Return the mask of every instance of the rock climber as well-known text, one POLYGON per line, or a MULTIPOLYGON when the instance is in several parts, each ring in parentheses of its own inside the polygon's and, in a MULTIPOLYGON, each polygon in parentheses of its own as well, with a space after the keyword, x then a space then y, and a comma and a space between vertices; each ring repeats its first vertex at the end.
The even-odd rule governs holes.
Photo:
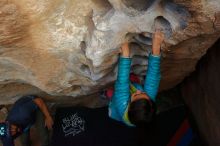
POLYGON ((117 79, 114 86, 114 92, 109 104, 109 116, 113 119, 124 123, 129 126, 137 126, 151 122, 151 121, 155 114, 156 110, 155 105, 156 97, 158 90, 160 82, 161 76, 160 69, 161 55, 160 53, 161 49, 161 45, 164 39, 164 33, 160 30, 156 30, 153 35, 152 44, 152 50, 149 56, 148 61, 148 67, 146 73, 146 77, 144 83, 144 87, 140 84, 130 81, 129 77, 130 73, 131 64, 132 58, 130 58, 129 42, 124 43, 121 48, 121 55, 119 59, 119 62, 117 79))

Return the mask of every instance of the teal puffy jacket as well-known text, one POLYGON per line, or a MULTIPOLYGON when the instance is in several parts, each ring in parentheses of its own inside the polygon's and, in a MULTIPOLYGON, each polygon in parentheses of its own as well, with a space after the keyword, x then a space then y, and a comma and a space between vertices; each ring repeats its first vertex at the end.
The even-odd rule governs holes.
MULTIPOLYGON (((119 59, 118 74, 114 89, 114 94, 109 105, 109 116, 113 119, 124 122, 125 124, 129 126, 133 126, 129 121, 125 120, 125 116, 127 108, 130 102, 131 97, 130 92, 130 82, 129 78, 131 65, 131 58, 120 57, 119 59)), ((155 101, 158 90, 161 77, 160 68, 160 61, 161 57, 150 54, 148 61, 148 67, 146 73, 146 78, 144 84, 144 88, 139 84, 133 84, 137 89, 143 91, 149 96, 152 101, 155 101)))

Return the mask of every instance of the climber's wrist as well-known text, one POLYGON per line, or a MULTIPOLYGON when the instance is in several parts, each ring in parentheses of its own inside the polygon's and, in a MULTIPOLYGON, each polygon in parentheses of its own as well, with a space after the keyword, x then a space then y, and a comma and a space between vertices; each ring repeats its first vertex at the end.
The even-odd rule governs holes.
POLYGON ((123 44, 121 48, 121 55, 124 57, 130 57, 130 53, 129 44, 127 42, 123 44))
POLYGON ((158 48, 153 48, 152 50, 152 54, 158 56, 159 56, 161 52, 160 49, 161 51, 160 47, 156 47, 158 48))

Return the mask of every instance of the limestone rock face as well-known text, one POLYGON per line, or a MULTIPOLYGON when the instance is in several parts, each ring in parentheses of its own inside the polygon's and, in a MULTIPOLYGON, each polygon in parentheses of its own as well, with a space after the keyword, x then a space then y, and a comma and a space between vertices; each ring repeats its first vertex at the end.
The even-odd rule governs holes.
POLYGON ((6 102, 10 102, 13 96, 18 96, 22 95, 22 90, 26 94, 42 92, 58 96, 70 96, 74 97, 82 95, 86 95, 97 91, 106 84, 111 83, 116 79, 117 71, 117 62, 120 44, 127 40, 132 41, 132 57, 133 55, 132 71, 137 74, 144 75, 151 46, 151 40, 155 27, 161 27, 167 35, 162 50, 163 50, 162 74, 161 90, 170 88, 182 81, 184 77, 194 70, 195 65, 200 58, 219 36, 220 24, 220 0, 123 0, 28 0, 0 0, 0 87, 1 103, 6 102), (17 88, 13 87, 13 83, 17 86, 19 84, 28 86, 28 89, 19 90, 19 95, 17 88), (10 91, 10 94, 5 94, 5 91, 10 91), (10 90, 5 88, 9 84, 10 90))

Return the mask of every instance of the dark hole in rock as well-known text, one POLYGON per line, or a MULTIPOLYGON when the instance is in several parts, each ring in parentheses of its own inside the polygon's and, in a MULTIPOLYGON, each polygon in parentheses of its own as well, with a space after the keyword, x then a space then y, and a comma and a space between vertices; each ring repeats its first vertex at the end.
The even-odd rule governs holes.
POLYGON ((144 35, 145 34, 139 34, 134 37, 134 38, 136 41, 145 45, 152 45, 152 38, 144 35))
POLYGON ((169 38, 172 34, 172 30, 170 22, 167 20, 162 16, 159 16, 155 19, 154 26, 155 31, 157 29, 162 30, 162 31, 165 35, 166 38, 169 38))
MULTIPOLYGON (((135 54, 142 55, 143 55, 143 52, 147 51, 147 48, 143 45, 139 43, 135 42, 131 42, 129 45, 129 47, 133 50, 135 50, 135 54)), ((133 53, 132 50, 131 53, 133 53)))
POLYGON ((138 46, 147 45, 152 45, 152 40, 151 36, 153 36, 149 33, 139 33, 141 34, 137 33, 128 33, 126 36, 126 37, 129 41, 135 43, 140 45, 138 46))
POLYGON ((134 55, 132 58, 132 65, 147 65, 148 63, 147 62, 148 58, 146 56, 134 55))
POLYGON ((145 75, 146 75, 147 66, 145 65, 133 65, 131 69, 132 73, 133 73, 139 76, 139 78, 143 78, 144 76, 145 75))
POLYGON ((134 56, 136 55, 143 56, 147 56, 149 53, 149 49, 151 49, 151 45, 148 44, 151 44, 151 38, 144 38, 143 42, 144 41, 147 40, 148 45, 147 43, 147 45, 143 43, 142 44, 139 40, 135 39, 141 34, 133 33, 128 33, 126 36, 129 43, 129 48, 131 48, 130 52, 130 56, 134 56))
POLYGON ((108 0, 92 0, 92 1, 95 5, 103 10, 103 11, 108 12, 112 7, 112 6, 108 0))
POLYGON ((122 0, 122 1, 127 7, 132 8, 139 11, 146 11, 152 4, 155 0, 122 0))
POLYGON ((80 43, 80 47, 84 54, 85 54, 86 50, 86 45, 85 41, 83 41, 80 43))
POLYGON ((136 42, 131 42, 129 45, 130 48, 137 50, 137 49, 141 49, 141 45, 136 42))
POLYGON ((188 11, 184 6, 174 3, 173 0, 163 0, 161 3, 161 5, 165 12, 169 14, 168 15, 172 16, 173 18, 178 20, 179 21, 180 29, 184 29, 186 27, 188 23, 187 19, 188 19, 190 15, 188 11))
POLYGON ((88 65, 82 64, 80 68, 83 73, 86 73, 86 75, 90 75, 91 74, 90 69, 88 65))

